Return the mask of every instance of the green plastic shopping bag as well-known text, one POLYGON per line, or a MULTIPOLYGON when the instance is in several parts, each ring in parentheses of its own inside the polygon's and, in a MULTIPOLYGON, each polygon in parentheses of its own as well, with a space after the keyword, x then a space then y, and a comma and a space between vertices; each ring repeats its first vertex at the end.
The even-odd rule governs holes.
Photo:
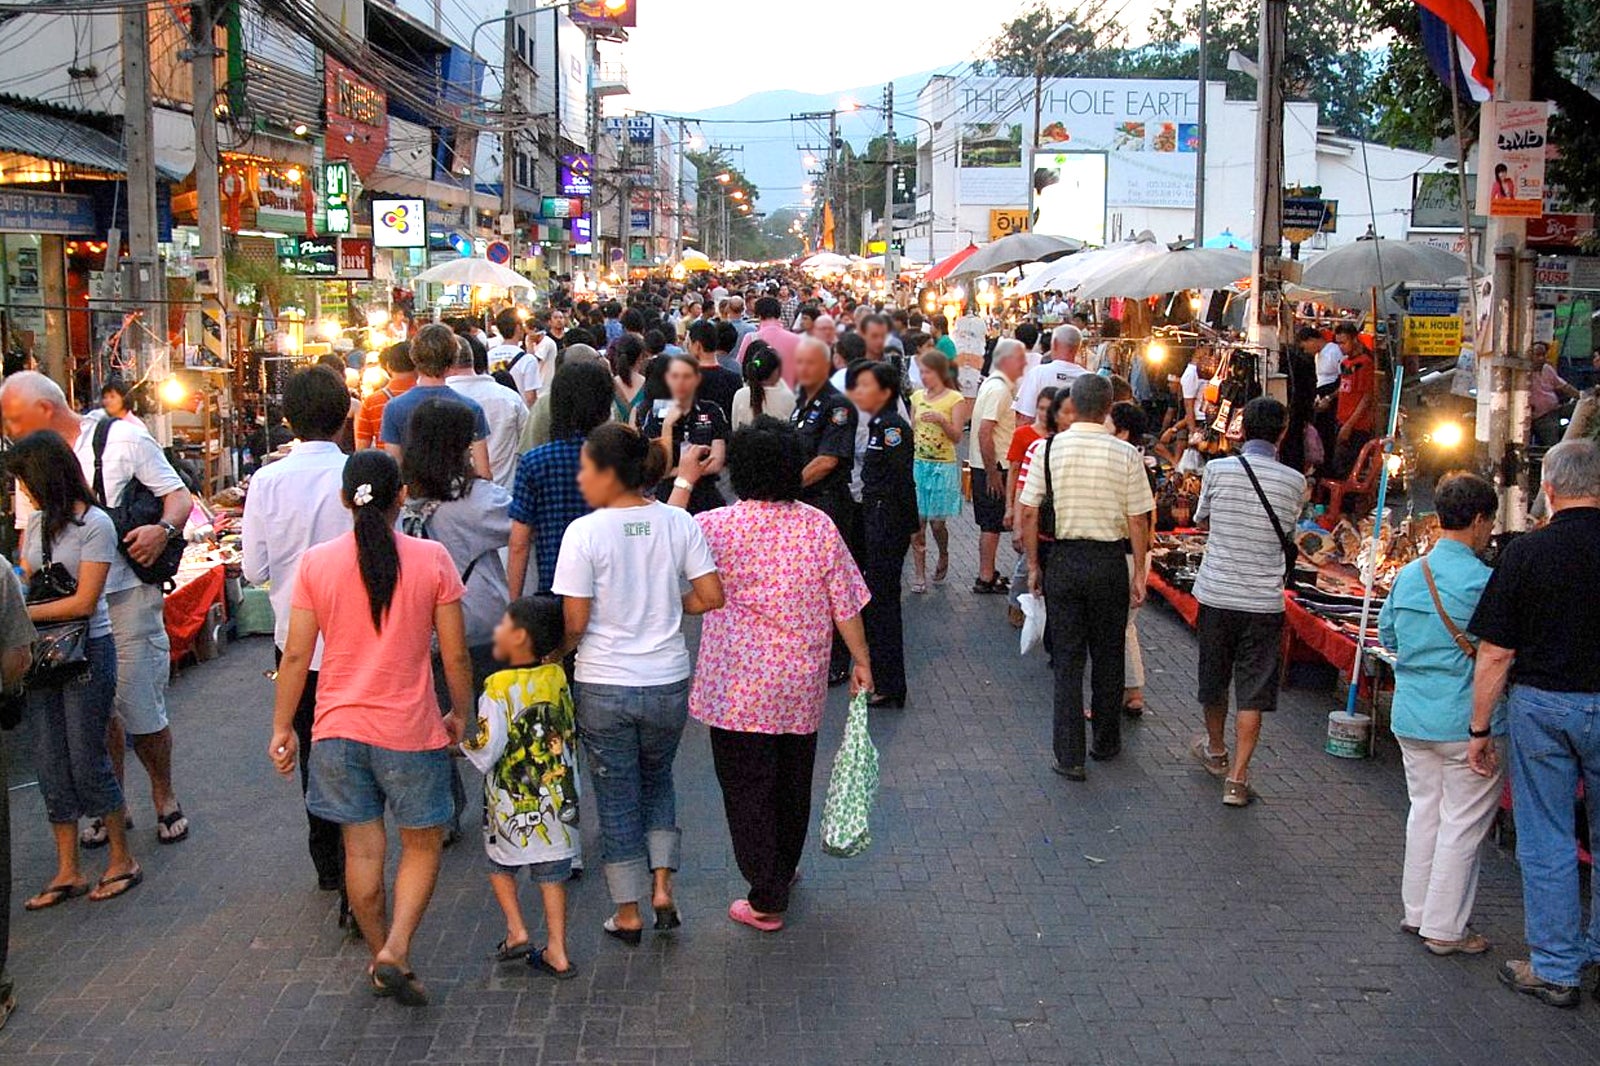
POLYGON ((853 857, 866 851, 871 845, 869 818, 879 787, 879 757, 868 731, 867 693, 861 692, 854 697, 850 706, 844 736, 832 767, 821 823, 822 846, 825 853, 838 857, 853 857))

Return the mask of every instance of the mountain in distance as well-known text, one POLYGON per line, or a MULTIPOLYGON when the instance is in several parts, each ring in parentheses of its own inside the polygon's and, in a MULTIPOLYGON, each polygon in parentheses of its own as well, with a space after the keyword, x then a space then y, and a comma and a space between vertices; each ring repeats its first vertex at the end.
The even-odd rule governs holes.
MULTIPOLYGON (((800 202, 802 185, 808 180, 804 148, 813 148, 820 159, 827 141, 827 121, 788 121, 789 116, 807 112, 824 112, 837 108, 842 100, 851 100, 871 108, 882 108, 883 82, 825 93, 808 93, 791 90, 772 90, 756 93, 729 104, 687 113, 708 144, 744 148, 729 154, 733 162, 759 188, 758 203, 767 212, 800 202), (751 123, 756 119, 779 119, 784 121, 751 123)), ((884 130, 882 110, 864 110, 839 114, 839 134, 859 150, 884 130)), ((917 95, 933 75, 953 70, 947 67, 894 77, 896 112, 915 114, 917 95)), ((896 118, 896 132, 901 139, 912 135, 921 124, 904 116, 896 118)))

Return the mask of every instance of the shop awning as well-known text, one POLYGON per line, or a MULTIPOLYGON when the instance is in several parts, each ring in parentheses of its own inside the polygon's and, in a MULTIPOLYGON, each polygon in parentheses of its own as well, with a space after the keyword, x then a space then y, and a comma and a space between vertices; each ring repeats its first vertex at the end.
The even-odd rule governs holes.
MULTIPOLYGON (((0 101, 0 151, 64 163, 85 169, 121 176, 126 172, 126 154, 118 139, 88 125, 63 116, 30 110, 0 101)), ((159 175, 168 180, 181 180, 185 175, 158 166, 159 175)))

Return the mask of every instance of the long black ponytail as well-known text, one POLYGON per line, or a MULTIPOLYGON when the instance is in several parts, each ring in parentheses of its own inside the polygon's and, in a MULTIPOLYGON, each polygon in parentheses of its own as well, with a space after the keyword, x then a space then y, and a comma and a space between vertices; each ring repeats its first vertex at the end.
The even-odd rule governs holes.
POLYGON ((380 631, 398 583, 400 563, 394 526, 394 510, 402 489, 400 469, 395 459, 382 450, 368 449, 352 454, 346 461, 343 472, 343 498, 353 511, 359 573, 367 592, 374 628, 380 631))
POLYGON ((781 356, 772 345, 765 341, 754 340, 747 348, 743 365, 743 377, 750 390, 750 401, 752 417, 759 417, 764 414, 766 381, 776 372, 781 370, 781 356))

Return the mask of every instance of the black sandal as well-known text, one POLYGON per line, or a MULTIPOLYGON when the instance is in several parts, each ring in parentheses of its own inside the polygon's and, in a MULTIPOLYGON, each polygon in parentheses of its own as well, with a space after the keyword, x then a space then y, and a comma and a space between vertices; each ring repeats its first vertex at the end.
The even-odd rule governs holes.
POLYGON ((48 886, 31 899, 25 902, 25 910, 31 912, 49 909, 71 900, 85 895, 92 889, 88 882, 78 882, 66 884, 48 886))
POLYGON ((426 989, 413 971, 402 971, 397 965, 390 963, 376 965, 372 973, 374 983, 403 1006, 418 1007, 427 1005, 429 998, 426 989))
POLYGON ((578 977, 578 967, 569 961, 567 969, 559 970, 552 966, 544 957, 545 948, 541 947, 537 950, 528 954, 527 959, 529 967, 550 976, 559 981, 567 981, 578 977))
POLYGON ((502 963, 520 960, 528 957, 532 950, 530 943, 526 941, 516 945, 508 945, 507 941, 503 939, 497 946, 491 957, 495 962, 502 963))
POLYGON ((658 931, 668 931, 675 930, 681 927, 682 923, 678 910, 675 904, 662 907, 654 907, 655 920, 654 929, 658 931))
POLYGON ((105 902, 119 897, 141 884, 144 876, 141 868, 136 867, 130 871, 119 875, 103 877, 97 884, 89 897, 91 902, 105 902), (99 895, 93 894, 115 886, 116 891, 99 895))
POLYGON ((165 845, 176 844, 186 839, 189 834, 189 823, 180 805, 169 813, 158 817, 158 824, 157 831, 159 843, 165 845), (173 828, 181 822, 182 826, 178 829, 173 828))

